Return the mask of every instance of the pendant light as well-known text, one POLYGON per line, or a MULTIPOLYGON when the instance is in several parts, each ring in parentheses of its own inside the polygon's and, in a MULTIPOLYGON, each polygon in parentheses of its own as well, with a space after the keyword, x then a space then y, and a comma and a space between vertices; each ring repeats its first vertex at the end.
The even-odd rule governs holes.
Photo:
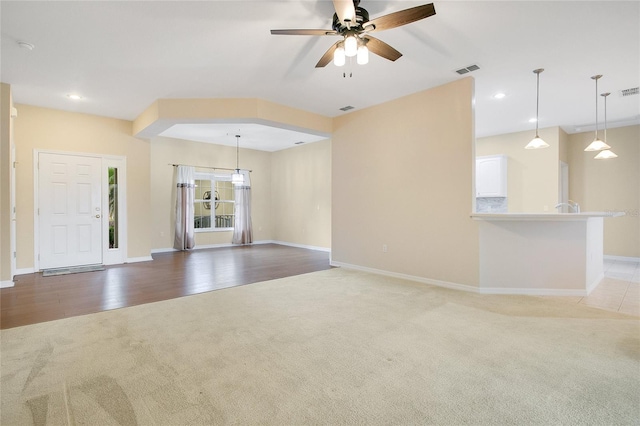
POLYGON ((240 173, 239 164, 239 141, 240 135, 236 135, 236 160, 236 166, 235 173, 232 174, 232 184, 235 185, 240 185, 244 184, 244 178, 243 174, 240 173))
POLYGON ((536 75, 537 84, 536 105, 536 131, 535 136, 525 147, 525 149, 537 149, 546 148, 550 146, 543 139, 539 137, 538 132, 539 124, 538 126, 539 110, 539 79, 540 73, 545 70, 541 68, 533 71, 536 75))
MULTIPOLYGON (((607 97, 611 94, 608 92, 600 95, 604 97, 604 136, 604 143, 607 144, 607 97)), ((602 159, 608 159, 615 158, 618 156, 609 149, 604 149, 597 154, 594 158, 599 160, 602 159)))
POLYGON ((598 91, 597 87, 598 85, 598 81, 603 75, 596 75, 591 77, 591 79, 595 80, 596 96, 596 111, 595 136, 594 141, 585 148, 584 151, 599 151, 611 148, 607 144, 598 138, 598 110, 597 106, 598 96, 598 91))

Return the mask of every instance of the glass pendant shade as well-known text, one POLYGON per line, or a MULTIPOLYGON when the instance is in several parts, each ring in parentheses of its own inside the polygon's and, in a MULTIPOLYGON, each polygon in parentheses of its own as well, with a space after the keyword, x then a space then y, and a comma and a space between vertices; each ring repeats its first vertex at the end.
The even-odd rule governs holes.
POLYGON ((244 178, 243 174, 241 174, 239 169, 236 169, 236 173, 233 173, 232 176, 232 184, 235 185, 240 185, 244 184, 244 178))
POLYGON ((618 157, 617 155, 608 149, 603 149, 605 150, 600 151, 594 158, 598 160, 603 159, 610 159, 618 157))
POLYGON ((599 139, 596 139, 588 145, 588 146, 583 150, 587 152, 596 151, 600 151, 611 148, 610 147, 610 146, 606 144, 606 143, 599 139))
POLYGON ((546 148, 550 146, 550 145, 546 143, 543 139, 536 135, 536 137, 529 142, 525 147, 525 149, 537 149, 546 148))
POLYGON ((550 145, 546 143, 543 139, 539 137, 538 132, 539 105, 539 81, 540 73, 545 70, 541 68, 533 71, 536 75, 537 84, 536 97, 536 116, 535 120, 536 126, 536 131, 535 136, 525 147, 525 149, 540 149, 549 147, 550 145))
POLYGON ((369 52, 367 47, 363 45, 358 47, 357 52, 357 64, 362 65, 367 64, 369 60, 369 52))
POLYGON ((334 65, 339 67, 345 65, 346 60, 345 53, 345 49, 341 46, 337 48, 336 48, 334 52, 334 57, 333 59, 334 65))
POLYGON ((356 55, 358 50, 358 43, 356 37, 352 35, 350 35, 345 38, 344 47, 345 55, 348 57, 352 57, 356 55))

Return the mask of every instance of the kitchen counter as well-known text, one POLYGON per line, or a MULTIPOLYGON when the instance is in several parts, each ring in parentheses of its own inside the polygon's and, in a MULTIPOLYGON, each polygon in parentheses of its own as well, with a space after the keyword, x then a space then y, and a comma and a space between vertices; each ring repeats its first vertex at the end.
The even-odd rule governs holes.
POLYGON ((480 248, 480 291, 484 293, 501 294, 518 294, 580 296, 586 296, 597 286, 604 276, 603 261, 603 240, 604 218, 624 216, 623 212, 586 212, 582 213, 475 213, 470 216, 479 222, 480 248))

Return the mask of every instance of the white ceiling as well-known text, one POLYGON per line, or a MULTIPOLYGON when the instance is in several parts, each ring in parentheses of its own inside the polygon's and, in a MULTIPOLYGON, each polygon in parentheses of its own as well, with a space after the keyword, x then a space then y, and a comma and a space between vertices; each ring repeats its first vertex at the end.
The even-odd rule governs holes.
MULTIPOLYGON (((14 102, 132 120, 158 98, 259 98, 331 117, 346 114, 338 109, 349 104, 357 110, 462 78, 455 70, 475 63, 481 68, 471 74, 476 80, 476 131, 477 137, 533 129, 529 119, 535 116, 535 68, 546 68, 540 76, 540 127, 561 126, 569 132, 591 130, 595 116, 595 87, 591 75, 603 74, 598 92, 611 92, 607 105, 609 126, 640 123, 640 95, 622 98, 619 90, 640 86, 640 1, 585 1, 435 1, 436 16, 401 27, 373 34, 405 54, 394 63, 372 55, 369 65, 346 68, 354 76, 343 78, 343 69, 332 65, 316 70, 315 63, 336 39, 332 37, 272 36, 269 29, 304 28, 330 28, 333 9, 331 0, 191 1, 112 1, 108 2, 0 1, 1 22, 1 81, 12 85, 14 102), (17 40, 35 44, 33 51, 19 47, 17 40), (80 93, 84 99, 75 102, 66 97, 70 93, 80 93), (492 98, 499 90, 507 95, 502 101, 492 98)), ((212 123, 207 126, 183 125, 170 129, 172 137, 236 144, 227 134, 246 131, 236 123, 212 123)), ((427 2, 385 1, 362 0, 360 6, 368 10, 372 18, 427 2)), ((291 141, 305 136, 293 133, 281 148, 265 142, 269 151, 291 146, 291 141)), ((271 129, 261 129, 261 123, 252 123, 253 129, 265 138, 271 137, 271 129)), ((276 131, 275 142, 284 135, 276 131)))

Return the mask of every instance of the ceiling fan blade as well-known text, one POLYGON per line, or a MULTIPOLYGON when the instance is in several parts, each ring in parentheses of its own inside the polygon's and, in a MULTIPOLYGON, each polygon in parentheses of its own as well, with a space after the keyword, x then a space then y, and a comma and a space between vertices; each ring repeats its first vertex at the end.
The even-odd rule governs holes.
POLYGON ((362 24, 365 29, 373 25, 374 28, 368 31, 380 31, 397 27, 411 23, 431 16, 436 14, 434 5, 432 3, 403 10, 379 17, 362 24))
POLYGON ((341 41, 341 40, 332 45, 325 53, 318 62, 315 67, 318 68, 324 67, 328 64, 333 60, 333 56, 336 49, 341 41))
POLYGON ((363 39, 366 40, 366 46, 370 52, 380 56, 391 61, 395 61, 403 55, 401 53, 386 43, 376 38, 369 36, 364 36, 363 39))
POLYGON ((354 5, 353 0, 333 0, 334 7, 337 15, 340 21, 344 23, 346 21, 354 23, 356 22, 356 14, 354 5))
POLYGON ((337 31, 332 30, 314 29, 280 29, 276 30, 271 30, 271 35, 306 35, 317 36, 334 35, 338 35, 337 31))

